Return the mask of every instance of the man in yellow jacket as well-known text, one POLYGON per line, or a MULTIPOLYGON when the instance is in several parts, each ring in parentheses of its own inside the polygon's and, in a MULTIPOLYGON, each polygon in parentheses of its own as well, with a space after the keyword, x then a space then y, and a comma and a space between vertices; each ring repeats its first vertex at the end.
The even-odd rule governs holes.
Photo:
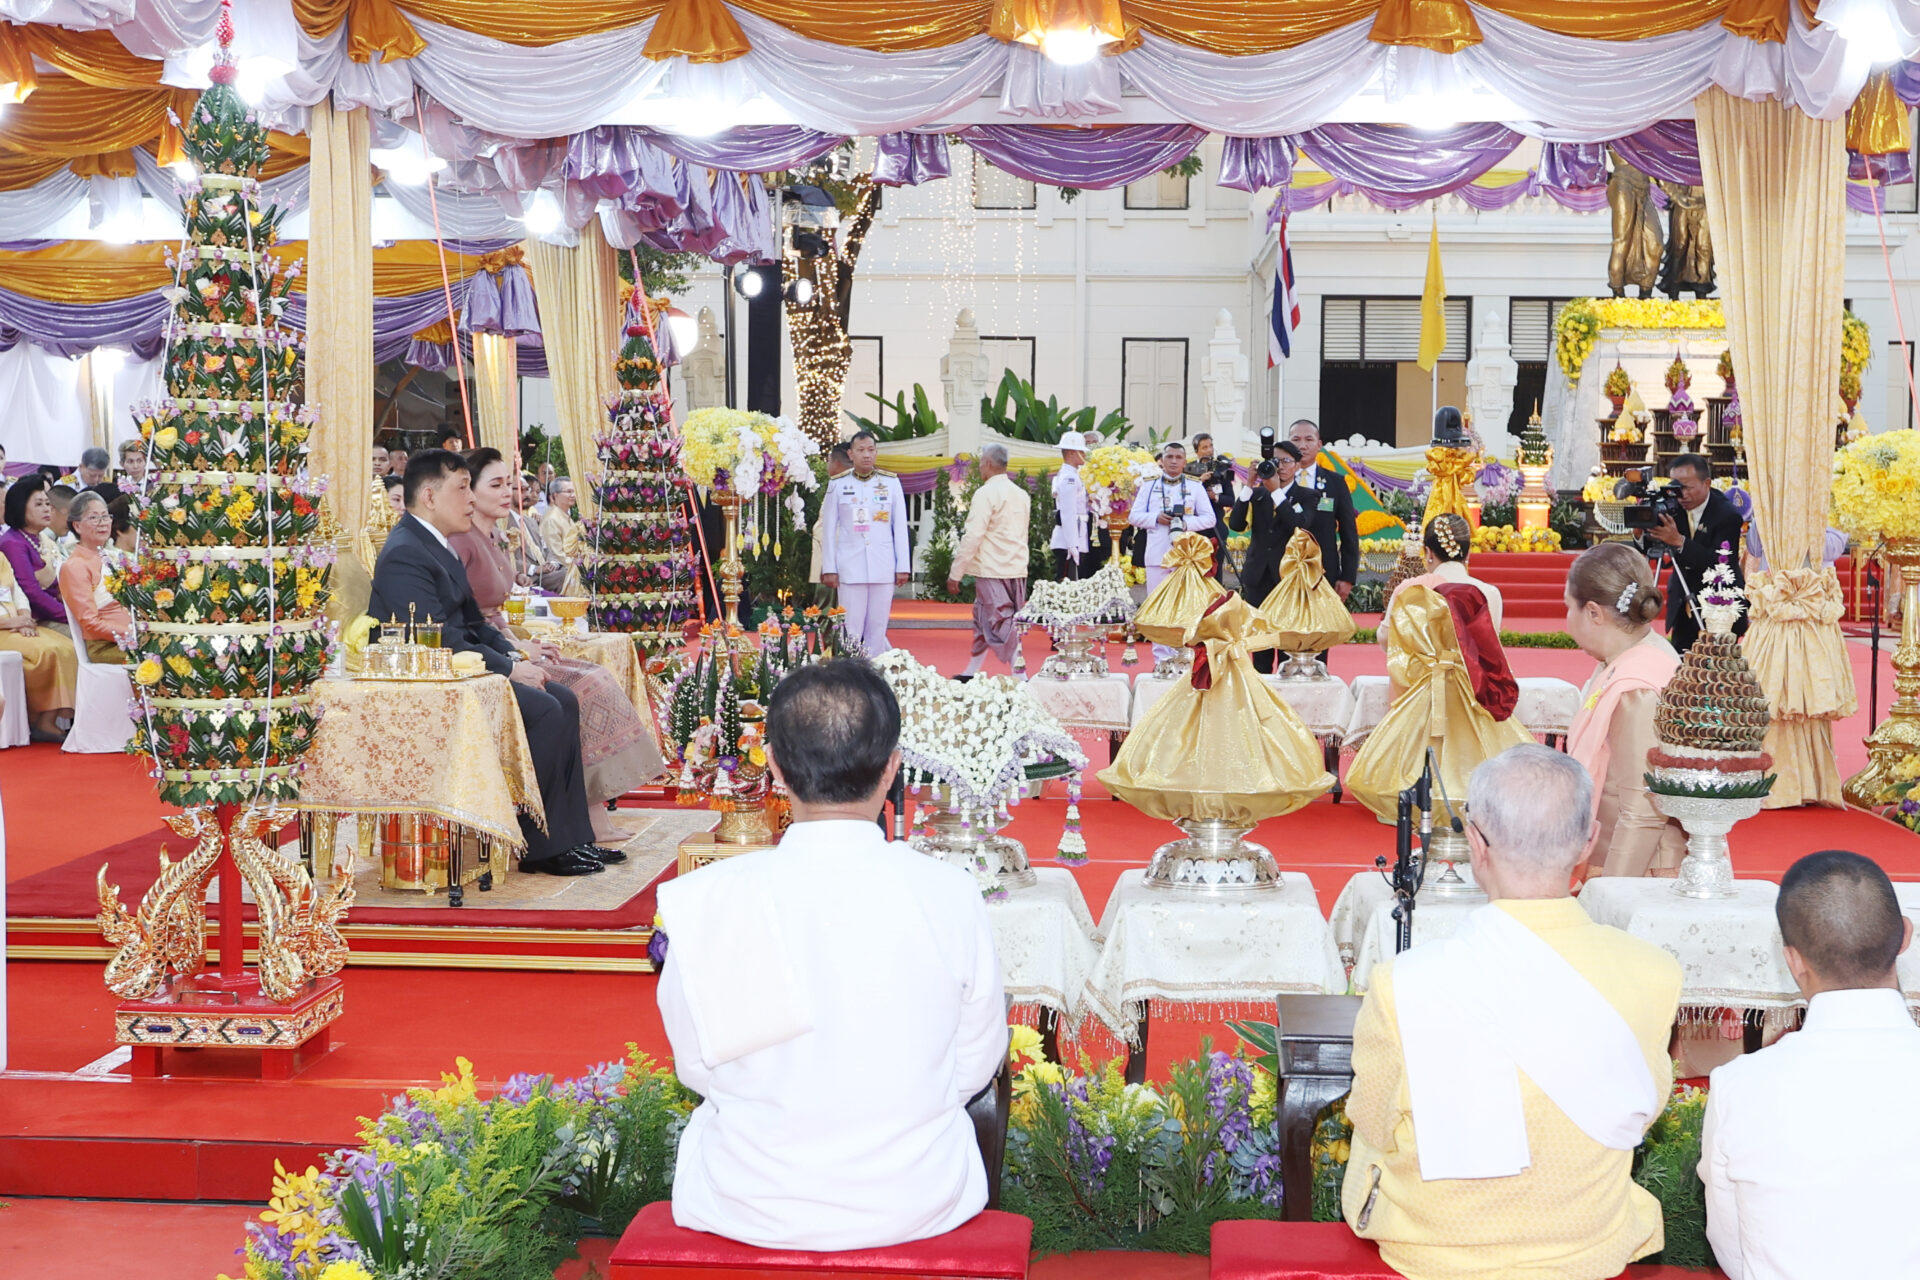
POLYGON ((980 467, 983 480, 972 497, 967 521, 949 573, 948 593, 958 594, 961 578, 970 574, 976 578, 970 662, 960 675, 970 678, 982 669, 989 652, 1010 666, 1019 637, 1013 618, 1026 601, 1029 552, 1030 494, 1008 477, 1009 456, 1005 445, 990 442, 981 452, 980 467))
POLYGON ((1469 783, 1467 831, 1473 869, 1491 904, 1472 913, 1452 937, 1425 942, 1375 970, 1354 1032, 1354 1085, 1346 1110, 1354 1128, 1342 1199, 1344 1216, 1358 1235, 1378 1241, 1384 1261, 1414 1280, 1469 1280, 1499 1277, 1605 1280, 1664 1244, 1659 1205, 1631 1179, 1632 1152, 1667 1100, 1673 1082, 1667 1048, 1682 985, 1679 963, 1657 947, 1593 922, 1569 894, 1570 876, 1592 829, 1592 781, 1569 756, 1536 744, 1514 747, 1478 766, 1469 783))

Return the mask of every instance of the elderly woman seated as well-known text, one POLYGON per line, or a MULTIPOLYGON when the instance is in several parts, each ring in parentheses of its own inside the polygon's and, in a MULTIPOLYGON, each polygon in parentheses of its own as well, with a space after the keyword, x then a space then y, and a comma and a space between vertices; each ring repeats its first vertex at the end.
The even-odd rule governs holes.
POLYGON ((127 610, 108 593, 104 584, 106 568, 102 555, 112 536, 114 520, 107 501, 99 491, 90 489, 77 494, 69 511, 69 522, 79 540, 57 572, 61 597, 66 603, 76 645, 85 643, 90 661, 118 665, 126 660, 116 638, 132 631, 132 620, 127 610))

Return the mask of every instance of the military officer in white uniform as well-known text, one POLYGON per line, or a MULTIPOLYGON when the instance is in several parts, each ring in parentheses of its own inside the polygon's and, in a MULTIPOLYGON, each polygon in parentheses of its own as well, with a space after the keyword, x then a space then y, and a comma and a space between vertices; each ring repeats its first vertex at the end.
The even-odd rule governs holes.
MULTIPOLYGON (((1203 532, 1216 524, 1214 508, 1201 480, 1185 475, 1186 452, 1182 444, 1172 443, 1163 446, 1159 457, 1162 474, 1142 483, 1134 494, 1128 513, 1129 524, 1145 532, 1144 563, 1149 594, 1160 585, 1172 572, 1161 565, 1174 537, 1183 532, 1203 532)), ((1157 662, 1171 655, 1171 648, 1156 644, 1154 648, 1157 662)))
POLYGON ((848 634, 873 657, 891 648, 887 630, 895 587, 911 580, 911 562, 904 495, 897 477, 875 469, 878 450, 876 436, 863 429, 847 442, 854 470, 829 482, 823 505, 822 585, 837 589, 848 634))
POLYGON ((1050 540, 1057 580, 1065 581, 1078 580, 1082 575, 1082 564, 1089 551, 1089 510, 1085 488, 1078 471, 1085 461, 1087 441, 1083 432, 1069 431, 1063 434, 1059 442, 1063 464, 1053 477, 1051 487, 1056 513, 1056 522, 1050 540))

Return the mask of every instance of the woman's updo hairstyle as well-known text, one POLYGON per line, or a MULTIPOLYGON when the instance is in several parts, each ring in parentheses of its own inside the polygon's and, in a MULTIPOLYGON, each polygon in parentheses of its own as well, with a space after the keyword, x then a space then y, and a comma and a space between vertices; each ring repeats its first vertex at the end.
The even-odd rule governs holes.
POLYGON ((1472 530, 1466 519, 1455 513, 1441 513, 1426 523, 1423 538, 1423 546, 1441 561, 1464 562, 1472 550, 1472 530))
POLYGON ((1603 543, 1585 551, 1578 556, 1568 573, 1568 593, 1578 605, 1596 604, 1622 628, 1631 628, 1649 624, 1662 614, 1666 599, 1654 580, 1646 558, 1631 546, 1621 543, 1603 543))

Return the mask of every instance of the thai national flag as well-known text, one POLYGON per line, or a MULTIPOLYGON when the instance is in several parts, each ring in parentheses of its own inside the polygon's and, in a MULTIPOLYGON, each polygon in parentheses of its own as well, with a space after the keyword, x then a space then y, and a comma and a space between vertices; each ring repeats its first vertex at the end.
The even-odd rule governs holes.
POLYGON ((1279 225, 1275 291, 1269 333, 1269 369, 1290 355, 1294 335, 1301 321, 1301 310, 1297 294, 1288 235, 1288 216, 1283 216, 1279 225))

